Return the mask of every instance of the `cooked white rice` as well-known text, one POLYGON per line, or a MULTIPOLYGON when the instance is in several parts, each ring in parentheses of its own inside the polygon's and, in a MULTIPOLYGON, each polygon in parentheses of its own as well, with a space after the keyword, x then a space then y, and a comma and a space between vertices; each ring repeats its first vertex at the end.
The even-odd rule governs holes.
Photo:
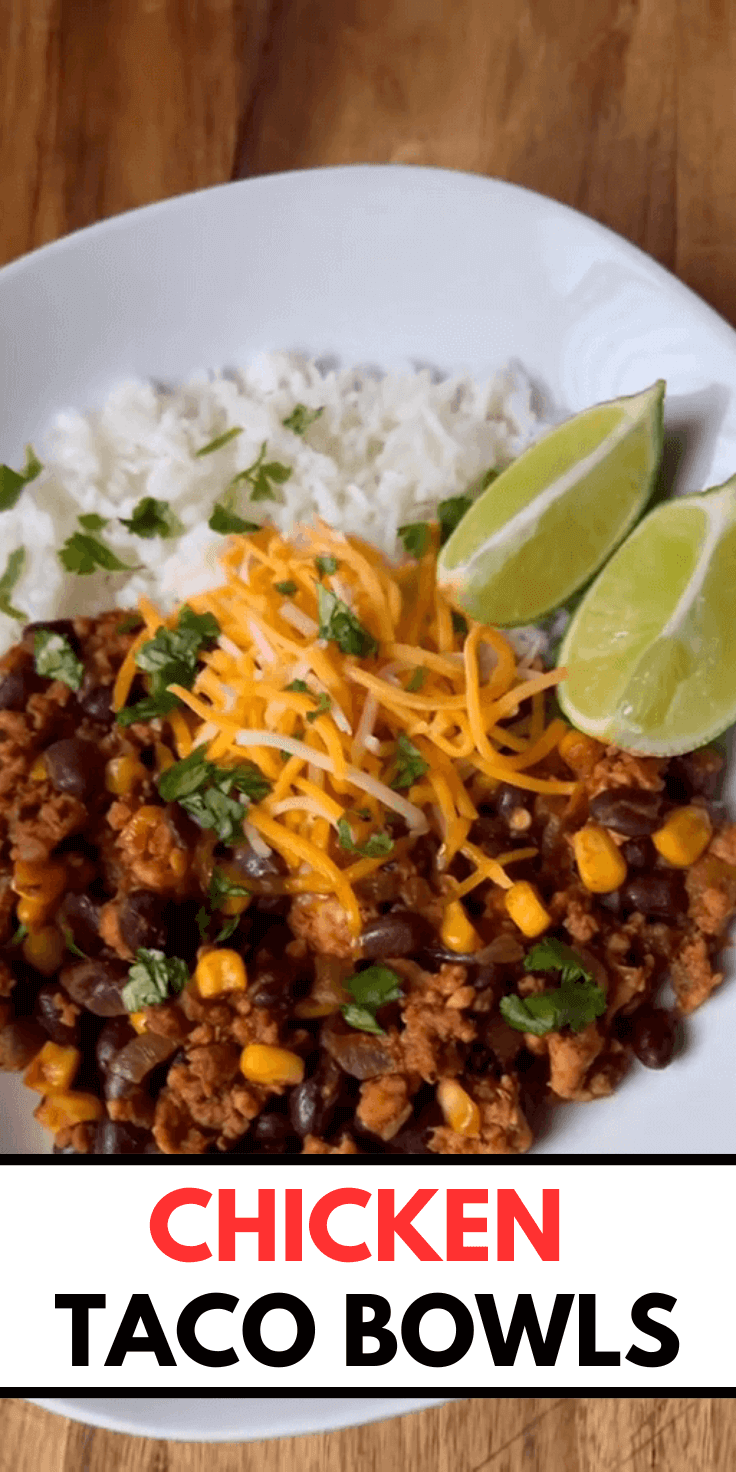
MULTIPOLYGON (((529 381, 518 367, 508 367, 483 384, 466 376, 436 381, 428 370, 384 375, 357 369, 332 370, 292 355, 272 354, 238 372, 203 375, 173 390, 130 381, 115 389, 101 410, 85 413, 75 409, 62 412, 34 447, 45 467, 41 475, 25 489, 14 509, 2 515, 2 563, 19 544, 26 548, 26 564, 11 601, 33 620, 135 605, 141 592, 166 606, 219 581, 218 556, 224 540, 206 526, 211 509, 235 474, 254 463, 265 441, 267 459, 291 466, 291 477, 276 489, 276 499, 251 503, 249 486, 239 488, 234 510, 249 520, 274 522, 283 532, 317 515, 341 530, 368 538, 389 554, 395 553, 397 526, 430 514, 441 499, 462 492, 486 467, 503 465, 520 452, 543 428, 529 381), (101 535, 123 561, 136 566, 132 573, 70 575, 61 565, 56 554, 86 512, 110 519, 101 535), (116 518, 129 516, 143 495, 167 502, 185 530, 175 538, 147 540, 131 535, 116 518), (283 426, 283 421, 298 403, 324 411, 302 438, 283 426), (235 425, 243 431, 222 449, 198 459, 196 450, 235 425)), ((5 646, 17 637, 17 624, 0 614, 0 636, 5 646)))

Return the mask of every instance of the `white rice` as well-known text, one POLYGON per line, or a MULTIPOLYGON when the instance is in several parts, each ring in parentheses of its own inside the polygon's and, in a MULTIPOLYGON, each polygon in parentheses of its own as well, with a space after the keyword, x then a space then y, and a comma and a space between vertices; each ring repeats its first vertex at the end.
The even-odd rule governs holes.
MULTIPOLYGON (((334 526, 370 540, 391 556, 397 551, 397 527, 432 514, 439 500, 460 493, 487 468, 505 465, 539 434, 544 425, 536 409, 532 387, 521 369, 511 365, 483 384, 465 376, 439 381, 427 370, 386 374, 354 369, 332 370, 293 355, 271 354, 236 372, 204 374, 175 389, 163 389, 146 382, 126 382, 113 392, 101 410, 85 413, 73 408, 59 415, 34 448, 45 466, 41 475, 24 490, 15 508, 0 515, 2 561, 19 544, 26 548, 26 564, 11 601, 33 620, 135 605, 142 592, 166 607, 219 581, 218 557, 225 540, 206 526, 212 507, 235 475, 255 462, 265 441, 267 460, 290 466, 290 479, 275 488, 276 499, 252 503, 249 485, 239 487, 234 509, 247 520, 274 522, 283 532, 318 515, 334 526), (88 512, 110 519, 100 536, 135 571, 79 577, 63 570, 56 553, 78 526, 77 517, 88 512), (143 495, 167 502, 183 527, 182 534, 167 540, 134 537, 116 518, 129 518, 143 495), (298 403, 324 411, 302 438, 284 427, 283 421, 298 403), (198 459, 194 453, 216 436, 237 425, 243 431, 223 448, 198 459)), ((5 647, 17 637, 17 624, 0 613, 0 638, 5 647)))

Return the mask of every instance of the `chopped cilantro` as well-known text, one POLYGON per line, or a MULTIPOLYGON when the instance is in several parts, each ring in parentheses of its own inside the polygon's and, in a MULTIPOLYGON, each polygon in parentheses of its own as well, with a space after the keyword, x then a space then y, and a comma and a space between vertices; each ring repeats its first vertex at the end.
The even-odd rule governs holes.
POLYGON ((405 689, 410 693, 417 693, 422 689, 426 676, 427 672, 425 667, 420 666, 415 669, 410 678, 405 689))
POLYGON ((501 1013, 512 1028, 539 1036, 568 1025, 575 1032, 579 1032, 604 1013, 606 1004, 605 992, 594 981, 579 955, 563 942, 552 937, 536 944, 525 956, 525 965, 529 971, 558 971, 561 979, 560 986, 523 998, 515 994, 503 997, 499 1004, 501 1013))
POLYGON ((204 906, 200 906, 195 917, 199 935, 202 942, 206 940, 211 919, 211 917, 204 906))
POLYGON ((337 560, 334 556, 318 556, 315 560, 315 564, 318 572, 322 575, 333 575, 337 570, 338 565, 337 560))
POLYGON ((456 610, 452 610, 451 615, 452 628, 455 635, 464 638, 468 632, 468 626, 466 618, 456 610))
POLYGON ((233 768, 221 768, 207 761, 204 755, 204 748, 199 747, 183 760, 175 763, 158 777, 158 790, 164 801, 175 801, 204 829, 213 830, 221 841, 226 843, 242 837, 244 806, 232 792, 243 794, 250 800, 259 801, 270 791, 270 784, 253 762, 244 762, 233 768))
POLYGON ((195 458, 199 458, 213 453, 229 443, 243 432, 243 426, 235 426, 215 437, 195 452, 195 458))
POLYGON ((108 518, 105 518, 96 513, 86 513, 78 516, 78 522, 84 529, 91 532, 104 530, 108 524, 108 518))
POLYGON ((331 706, 331 701, 326 692, 322 691, 319 695, 317 705, 315 709, 307 713, 307 721, 311 724, 319 717, 329 711, 331 706))
POLYGON ((292 580, 288 580, 274 584, 275 590, 285 597, 289 597, 298 592, 298 584, 292 580))
POLYGON ((496 479, 500 473, 497 469, 489 467, 478 475, 467 487, 467 494, 474 499, 492 483, 496 479))
POLYGON ((118 712, 117 722, 126 726, 140 720, 149 720, 172 711, 179 703, 177 698, 168 688, 172 683, 190 688, 196 673, 198 658, 203 650, 213 645, 220 631, 219 623, 211 613, 197 614, 185 603, 180 610, 177 626, 174 630, 162 628, 137 651, 135 658, 136 666, 150 676, 150 694, 135 705, 118 712))
POLYGON ((168 502, 146 495, 137 503, 129 519, 120 518, 121 523, 133 534, 145 539, 160 537, 165 540, 179 534, 183 529, 181 524, 173 512, 168 502))
POLYGON ((19 472, 4 464, 0 464, 0 512, 12 509, 16 504, 24 487, 36 478, 44 468, 30 445, 26 446, 26 463, 23 471, 19 472))
POLYGON ((459 495, 445 499, 438 504, 438 517, 440 525, 440 546, 444 545, 472 504, 472 497, 468 495, 459 495))
POLYGON ((378 652, 378 643, 359 621, 347 605, 321 583, 318 588, 319 638, 334 641, 343 653, 364 658, 374 655, 378 652))
POLYGON ((242 885, 230 879, 223 869, 215 866, 211 876, 208 895, 209 902, 214 909, 221 909, 224 901, 231 897, 248 897, 251 891, 242 885))
POLYGON ((397 740, 390 784, 394 789, 409 788, 427 772, 428 765, 417 748, 402 731, 397 740))
POLYGON ((236 929, 239 922, 239 916, 234 916, 226 919, 214 940, 215 945, 221 944, 230 938, 236 929))
POLYGON ((425 522, 406 524, 398 528, 398 534, 403 544, 407 555, 413 558, 418 559, 425 555, 430 545, 431 533, 429 524, 425 522))
POLYGON ((84 532, 74 532, 66 541, 57 554, 60 561, 66 570, 80 576, 86 576, 93 573, 99 568, 110 572, 131 570, 131 565, 122 561, 111 548, 97 538, 84 532))
POLYGON ((238 515, 223 502, 215 502, 207 524, 210 529, 223 535, 234 533, 241 534, 249 534, 262 530, 259 524, 245 519, 238 515))
POLYGON ((13 934, 10 940, 9 945, 13 947, 21 943, 24 938, 28 935, 28 927, 24 924, 19 924, 13 934))
POLYGON ((81 959, 89 959, 84 951, 75 942, 72 930, 67 926, 62 926, 61 928, 66 947, 69 952, 81 959))
POLYGON ((286 691, 294 693, 302 693, 307 694, 311 693, 307 684, 303 679, 294 679, 285 687, 286 691))
POLYGON ((275 499, 274 486, 285 483, 292 475, 292 468, 279 462, 264 462, 267 444, 264 440, 257 459, 249 466, 235 475, 226 489, 225 500, 230 496, 238 485, 249 484, 251 500, 256 501, 275 499))
POLYGON ((401 978, 391 969, 382 965, 375 965, 353 975, 344 983, 355 1002, 342 1007, 342 1014, 348 1024, 358 1030, 379 1034, 384 1032, 376 1020, 377 1010, 387 1003, 402 998, 401 978))
POLYGON ((301 403, 297 403, 291 413, 281 421, 283 426, 291 430, 296 434, 302 436, 309 428, 324 412, 324 406, 313 411, 301 403))
POLYGON ((66 637, 55 631, 47 629, 37 629, 34 636, 35 672, 43 678, 61 681, 74 691, 81 687, 84 673, 84 665, 75 653, 66 637))
POLYGON ((359 845, 354 842, 350 826, 347 818, 340 818, 337 823, 337 828, 340 847, 344 850, 368 858, 381 857, 391 852, 394 846, 393 841, 387 832, 378 832, 371 834, 364 844, 359 845))
POLYGON ((10 553, 3 573, 0 577, 0 611, 8 617, 22 621, 26 615, 11 604, 11 596, 20 577, 25 563, 26 554, 24 546, 20 546, 10 553))
POLYGON ((189 979, 189 970, 185 962, 179 958, 166 956, 161 950, 140 948, 136 952, 136 959, 129 969, 128 981, 122 991, 122 1000, 129 1013, 136 1012, 148 1006, 154 1006, 181 992, 189 979))

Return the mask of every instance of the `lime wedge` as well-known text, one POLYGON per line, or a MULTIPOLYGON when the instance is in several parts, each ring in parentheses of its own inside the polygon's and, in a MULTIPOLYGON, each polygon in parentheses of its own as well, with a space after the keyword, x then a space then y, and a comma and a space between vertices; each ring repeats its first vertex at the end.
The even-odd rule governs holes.
POLYGON ((712 739, 736 719, 736 475, 725 484, 702 493, 679 498, 656 507, 612 557, 582 601, 571 622, 559 653, 559 664, 567 666, 569 675, 557 690, 561 706, 572 722, 586 733, 628 749, 655 755, 672 755, 693 749, 712 739))
POLYGON ((438 583, 457 606, 484 623, 505 626, 530 623, 559 606, 594 575, 639 517, 652 491, 662 449, 664 384, 662 379, 646 391, 589 408, 551 430, 507 468, 473 504, 450 537, 439 558, 438 583))

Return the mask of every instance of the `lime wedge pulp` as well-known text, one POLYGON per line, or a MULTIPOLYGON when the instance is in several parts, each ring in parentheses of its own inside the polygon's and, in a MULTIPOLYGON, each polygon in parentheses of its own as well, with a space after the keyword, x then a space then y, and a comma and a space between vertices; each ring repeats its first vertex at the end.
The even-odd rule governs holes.
POLYGON ((531 623, 560 605, 592 577, 638 519, 653 489, 662 449, 664 385, 662 379, 644 392, 588 408, 548 432, 499 475, 466 513, 441 552, 438 568, 439 583, 454 604, 485 624, 508 626, 531 623))
POLYGON ((630 750, 656 755, 672 755, 692 750, 714 738, 736 719, 736 475, 725 484, 699 494, 676 498, 653 509, 608 563, 578 607, 561 646, 558 663, 569 671, 558 690, 559 702, 572 723, 588 734, 630 750))

